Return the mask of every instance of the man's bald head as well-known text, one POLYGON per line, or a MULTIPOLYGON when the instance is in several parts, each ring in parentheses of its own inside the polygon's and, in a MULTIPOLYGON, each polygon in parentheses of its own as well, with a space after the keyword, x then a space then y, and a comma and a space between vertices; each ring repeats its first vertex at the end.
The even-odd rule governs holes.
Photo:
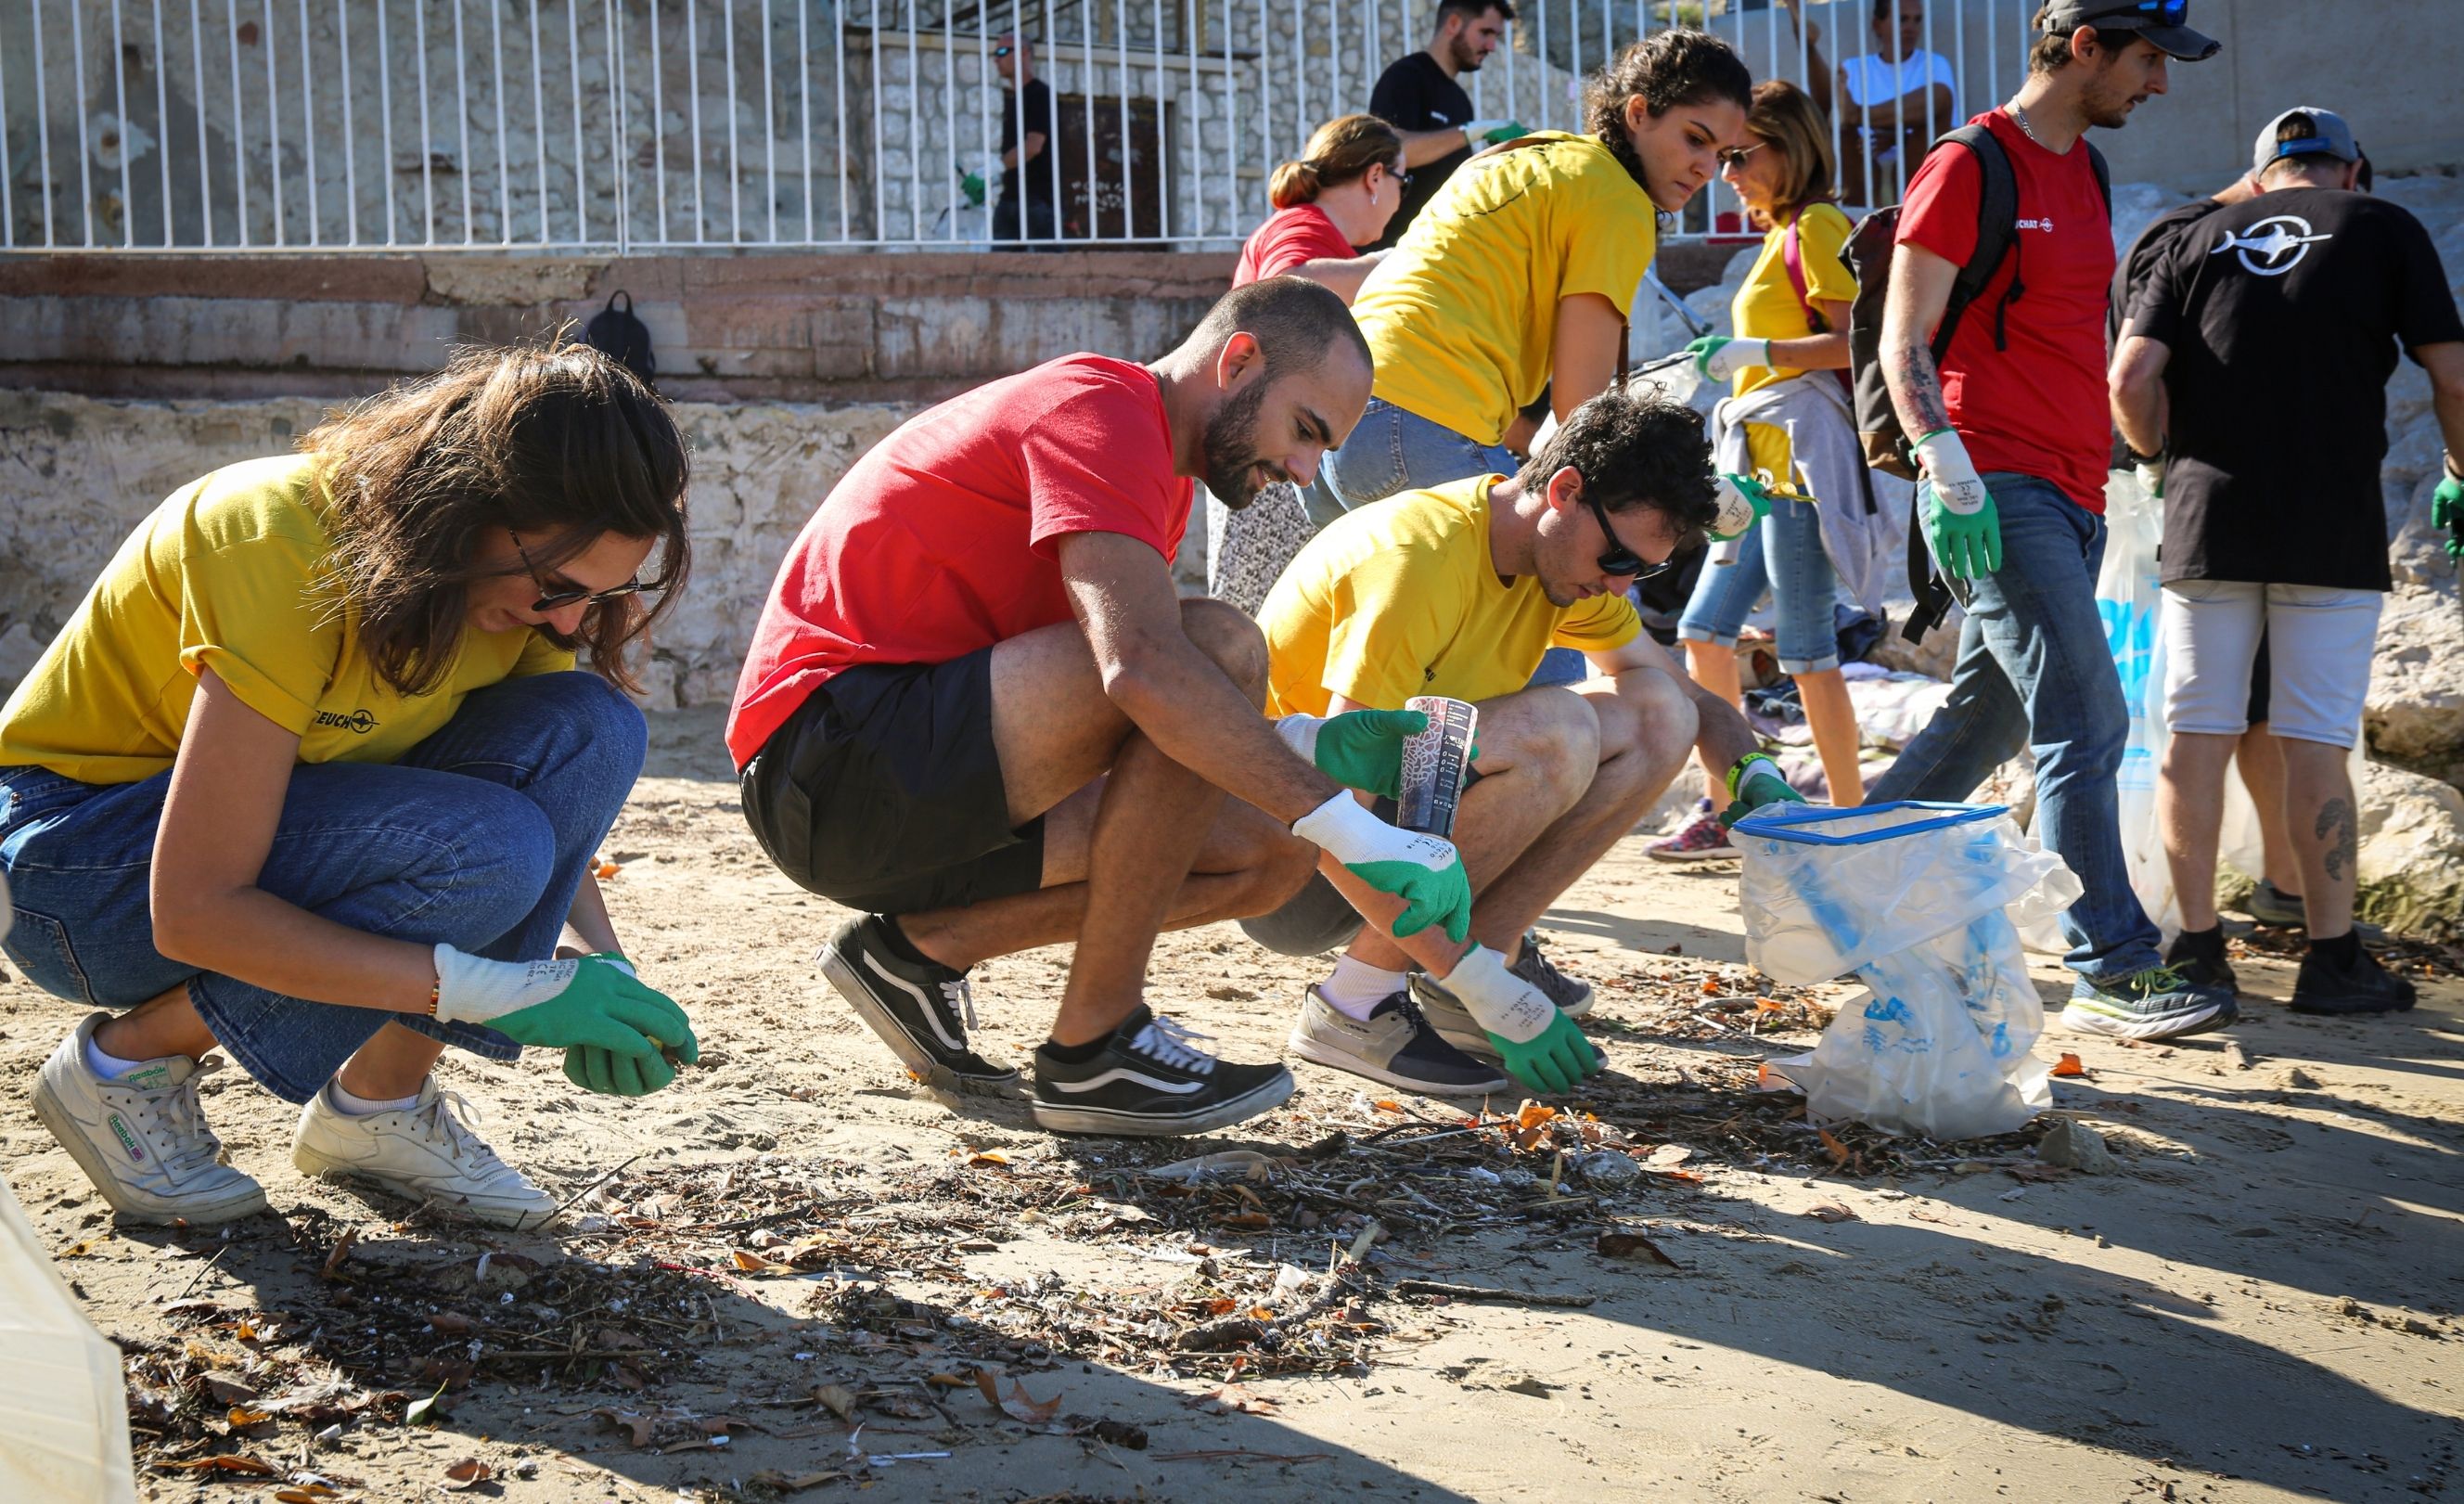
POLYGON ((1167 364, 1189 381, 1201 454, 1193 470, 1226 505, 1243 507, 1265 485, 1285 480, 1307 483, 1326 451, 1338 446, 1359 418, 1370 395, 1374 362, 1345 301, 1319 283, 1287 275, 1236 287, 1218 301, 1167 364))

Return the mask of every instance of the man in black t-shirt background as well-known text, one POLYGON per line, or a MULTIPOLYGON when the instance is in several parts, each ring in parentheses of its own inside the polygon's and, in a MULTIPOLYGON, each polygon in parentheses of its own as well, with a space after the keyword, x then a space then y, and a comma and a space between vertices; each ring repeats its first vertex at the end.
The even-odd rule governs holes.
POLYGON ((2254 199, 2216 210, 2180 232, 2136 297, 2112 374, 2114 421, 2139 459, 2157 476, 2165 501, 2161 611, 2169 738, 2159 790, 2159 817, 2185 925, 2167 961, 2189 973, 2231 984, 2212 898, 2224 767, 2244 730, 2250 669, 2263 629, 2270 644, 2270 729, 2284 756, 2286 814, 2301 875, 2310 941, 2291 1001, 2298 1012, 2367 1013, 2412 1006, 2413 988, 2365 953, 2353 929, 2359 814, 2345 764, 2361 723, 2380 612, 2392 583, 2379 470, 2386 453, 2386 385, 2403 349, 2427 370, 2450 454, 2464 450, 2464 329, 2429 232, 2401 207, 2356 192, 2362 155, 2342 117, 2308 107, 2287 113, 2259 146, 2254 199))
POLYGON ((1440 0, 1429 43, 1389 66, 1375 84, 1368 111, 1395 127, 1403 140, 1407 176, 1400 206, 1376 247, 1390 247, 1398 241, 1412 219, 1451 173, 1482 146, 1526 135, 1521 123, 1506 119, 1474 119, 1472 100, 1457 81, 1461 74, 1477 71, 1500 44, 1516 12, 1509 0, 1440 0))
POLYGON ((1053 100, 1048 86, 1033 76, 1031 45, 1010 33, 999 36, 993 55, 998 72, 1009 83, 1000 108, 1000 195, 993 209, 992 231, 994 240, 1046 240, 1056 235, 1054 165, 1043 155, 1056 134, 1053 100))

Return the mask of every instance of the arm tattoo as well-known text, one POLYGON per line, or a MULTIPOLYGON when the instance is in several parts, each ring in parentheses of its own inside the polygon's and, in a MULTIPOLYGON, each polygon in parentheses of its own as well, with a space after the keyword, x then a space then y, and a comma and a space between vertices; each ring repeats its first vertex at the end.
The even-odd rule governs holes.
POLYGON ((1922 343, 1909 343, 1894 353, 1889 384, 1903 426, 1911 443, 1922 436, 1951 427, 1943 396, 1936 364, 1929 349, 1922 343))
POLYGON ((2329 800, 2321 808, 2314 826, 2314 836, 2330 843, 2324 853, 2324 866, 2329 878, 2340 883, 2357 879, 2357 829, 2353 808, 2348 801, 2338 798, 2329 800))

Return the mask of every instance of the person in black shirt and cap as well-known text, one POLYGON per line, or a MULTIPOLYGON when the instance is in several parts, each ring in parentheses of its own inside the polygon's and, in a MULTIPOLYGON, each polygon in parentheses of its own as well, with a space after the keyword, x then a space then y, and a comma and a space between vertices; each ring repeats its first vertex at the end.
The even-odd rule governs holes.
POLYGON ((1392 124, 1403 138, 1406 172, 1401 205, 1376 247, 1391 247, 1448 176, 1481 147, 1527 135, 1522 123, 1507 119, 1475 119, 1472 100, 1456 80, 1462 73, 1476 72, 1504 39, 1505 30, 1517 14, 1510 0, 1439 0, 1429 44, 1388 66, 1375 84, 1368 111, 1392 124))
POLYGON ((1000 75, 1015 86, 1004 90, 1000 111, 1000 194, 993 210, 994 240, 1049 240, 1056 235, 1054 166, 1043 157, 1056 133, 1054 106, 1049 87, 1033 76, 1031 45, 1013 33, 1002 33, 992 53, 1000 75))
POLYGON ((2251 664, 2263 628, 2269 640, 2271 729, 2285 757, 2287 815, 2301 871, 2310 941, 2290 1003, 2297 1011, 2345 1015, 2411 1007, 2413 985, 2381 968, 2353 932, 2359 818, 2346 763, 2362 719, 2380 612, 2392 583, 2379 469, 2387 452, 2385 388, 2402 348, 2429 372, 2449 453, 2464 449, 2464 329, 2430 233, 2401 207, 2354 191, 2363 157, 2346 122, 2329 110, 2290 110, 2258 144, 2255 198, 2217 210, 2181 234, 2137 297, 2111 376, 2114 421, 2166 500, 2161 622, 2170 735, 2159 789, 2159 817, 2185 924, 2167 962, 2231 986, 2212 895, 2225 763, 2243 730, 2251 664))

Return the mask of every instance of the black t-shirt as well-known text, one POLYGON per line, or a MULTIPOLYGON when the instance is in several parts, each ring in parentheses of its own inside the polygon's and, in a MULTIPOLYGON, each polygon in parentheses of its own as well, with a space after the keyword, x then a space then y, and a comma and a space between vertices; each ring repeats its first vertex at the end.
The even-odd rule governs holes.
POLYGON ((2165 212, 2148 222, 2120 258, 2108 299, 2108 353, 2120 343, 2138 291, 2146 285, 2183 231, 2224 207, 2212 199, 2201 198, 2165 212))
POLYGON ((2213 212, 2180 235, 2134 299, 2128 332, 2168 345, 2169 456, 2167 464, 2163 577, 2384 590, 2392 588, 2379 468, 2387 451, 2385 389, 2402 349, 2464 340, 2464 330, 2433 243, 2418 220, 2394 203, 2326 188, 2276 190, 2213 212))
MULTIPOLYGON (((1403 132, 1422 132, 1465 124, 1474 118, 1472 102, 1463 89, 1424 51, 1417 51, 1390 65, 1377 79, 1371 96, 1370 112, 1403 132)), ((1439 160, 1409 169, 1413 182, 1404 189, 1401 204, 1376 247, 1393 246, 1421 207, 1427 203, 1443 182, 1473 154, 1469 144, 1439 160)))
MULTIPOLYGON (((1025 133, 1045 136, 1044 151, 1026 162, 1026 195, 1040 203, 1053 201, 1054 153, 1059 148, 1052 94, 1043 79, 1030 78, 1025 85, 1023 108, 1013 91, 1003 90, 999 113, 1001 127, 999 149, 1004 155, 1019 145, 1020 117, 1023 109, 1025 133)), ((1003 198, 1019 197, 1019 167, 1004 168, 1001 180, 1001 193, 1003 198)))

